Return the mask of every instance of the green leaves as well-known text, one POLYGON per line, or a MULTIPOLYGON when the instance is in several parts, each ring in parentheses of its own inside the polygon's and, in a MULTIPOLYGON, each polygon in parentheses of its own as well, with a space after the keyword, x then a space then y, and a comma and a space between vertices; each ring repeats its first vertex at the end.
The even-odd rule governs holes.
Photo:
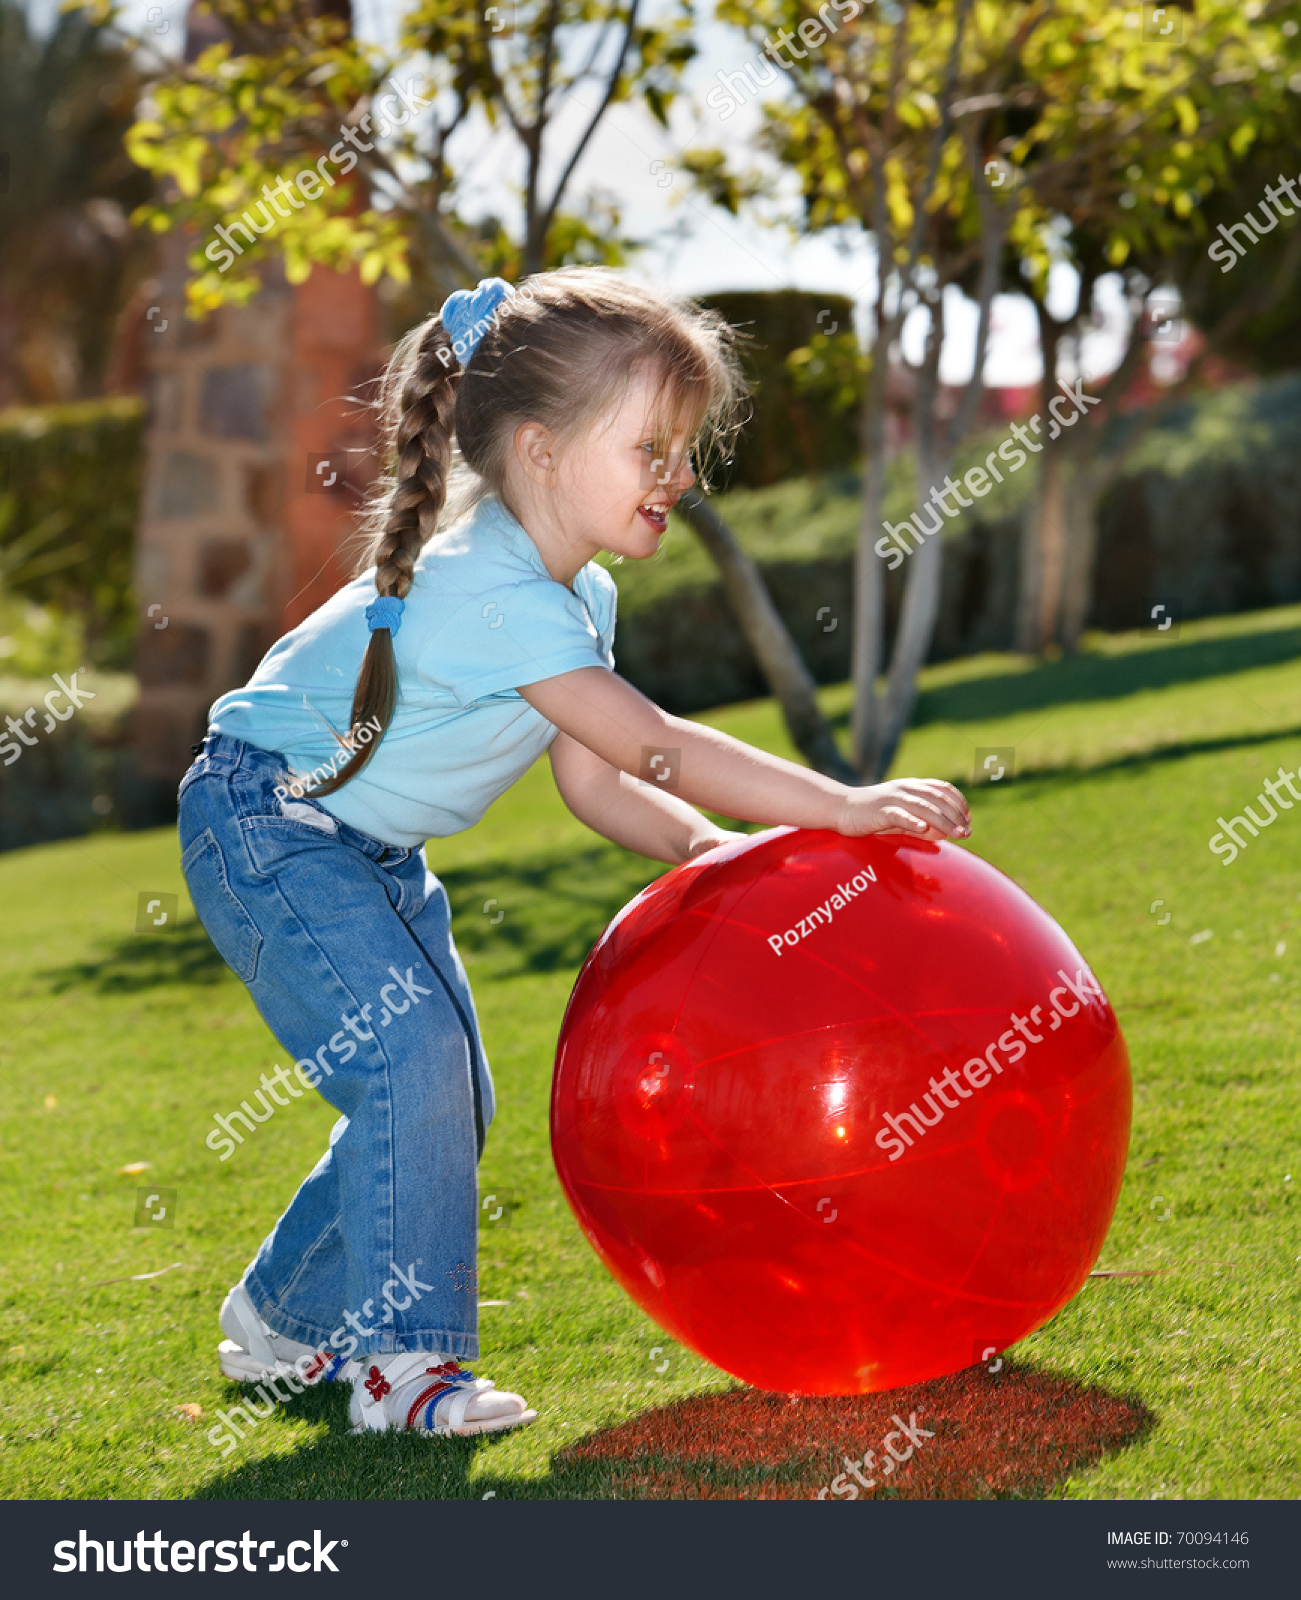
POLYGON ((755 173, 741 175, 732 171, 723 150, 698 148, 684 153, 681 162, 682 168, 692 176, 698 189, 713 203, 734 216, 738 215, 744 203, 768 192, 771 186, 763 175, 755 173))
POLYGON ((139 208, 136 219, 155 230, 186 224, 199 235, 187 291, 192 315, 228 300, 243 303, 256 290, 255 263, 269 254, 282 254, 290 282, 302 282, 314 264, 358 268, 365 282, 409 277, 413 254, 435 275, 469 277, 513 254, 517 271, 536 245, 549 266, 572 260, 620 261, 632 242, 607 234, 619 208, 595 196, 582 214, 565 213, 562 193, 543 194, 539 175, 557 169, 568 178, 571 162, 555 149, 550 130, 561 108, 571 101, 582 125, 600 115, 605 103, 640 96, 656 121, 666 128, 683 69, 696 53, 689 2, 630 28, 628 0, 519 0, 489 8, 482 0, 418 0, 402 17, 398 50, 391 56, 355 39, 337 18, 312 16, 293 0, 211 0, 231 37, 160 76, 126 143, 131 160, 173 184, 180 196, 139 208), (528 170, 520 244, 485 235, 479 242, 457 222, 463 128, 477 115, 498 135, 518 141, 528 170), (281 180, 325 160, 341 168, 332 187, 276 223, 229 262, 204 257, 218 226, 229 226, 281 180), (414 83, 432 110, 374 138, 385 85, 414 83), (335 157, 345 128, 366 142, 335 157))
MULTIPOLYGON (((961 0, 940 0, 927 8, 873 6, 786 73, 791 92, 765 103, 761 147, 798 176, 806 230, 858 221, 898 265, 908 260, 905 242, 919 215, 926 215, 922 261, 942 275, 966 270, 987 199, 1003 208, 1011 243, 1033 281, 1047 273, 1043 228, 1054 217, 1068 224, 1056 247, 1067 259, 1096 250, 1111 266, 1165 255, 1180 241, 1204 233, 1200 210, 1206 196, 1226 183, 1264 130, 1294 121, 1297 98, 1287 87, 1299 69, 1298 30, 1284 31, 1284 13, 1242 7, 1238 0, 1201 0, 1194 13, 1170 7, 1171 31, 1164 35, 1144 8, 1094 0, 1036 0, 1010 7, 980 0, 969 11, 952 96, 953 128, 933 164, 948 54, 962 9, 961 0)), ((795 0, 749 6, 722 0, 714 15, 744 31, 748 49, 796 26, 805 9, 795 0)), ((705 191, 730 207, 754 180, 702 162, 705 191)))
POLYGON ((1198 110, 1189 96, 1181 93, 1175 96, 1172 103, 1178 117, 1181 130, 1185 135, 1191 137, 1198 129, 1200 118, 1198 110))

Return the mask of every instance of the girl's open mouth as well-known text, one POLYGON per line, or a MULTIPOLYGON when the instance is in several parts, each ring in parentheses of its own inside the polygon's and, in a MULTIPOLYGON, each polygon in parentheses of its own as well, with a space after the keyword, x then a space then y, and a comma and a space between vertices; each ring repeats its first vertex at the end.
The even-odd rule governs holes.
POLYGON ((667 527, 668 508, 662 506, 656 507, 642 506, 638 508, 638 512, 658 533, 663 533, 667 527))

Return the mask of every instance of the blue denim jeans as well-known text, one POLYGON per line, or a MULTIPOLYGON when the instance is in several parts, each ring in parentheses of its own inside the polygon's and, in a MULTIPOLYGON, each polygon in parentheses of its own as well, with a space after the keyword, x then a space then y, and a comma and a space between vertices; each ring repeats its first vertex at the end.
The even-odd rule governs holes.
POLYGON ((339 821, 313 802, 275 795, 290 782, 282 756, 212 733, 179 787, 181 866, 198 916, 221 956, 246 985, 263 1019, 299 1068, 293 1080, 311 1082, 341 1114, 324 1153, 262 1245, 243 1279, 258 1313, 275 1332, 346 1355, 428 1351, 466 1358, 477 1357, 477 1163, 494 1107, 493 1089, 465 971, 451 937, 449 899, 419 850, 391 846, 339 821))

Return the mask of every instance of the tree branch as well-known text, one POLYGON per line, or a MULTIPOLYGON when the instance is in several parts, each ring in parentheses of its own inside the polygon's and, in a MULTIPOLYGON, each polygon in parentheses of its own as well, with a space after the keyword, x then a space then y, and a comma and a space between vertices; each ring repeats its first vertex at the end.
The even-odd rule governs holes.
POLYGON ((631 0, 624 30, 624 36, 615 65, 609 76, 604 96, 578 141, 555 187, 551 201, 544 211, 540 224, 543 239, 551 226, 561 198, 577 164, 602 118, 612 102, 617 91, 628 49, 633 36, 640 0, 631 0))
MULTIPOLYGON (((984 390, 984 371, 992 319, 992 303, 1001 277, 1003 250, 1008 224, 1006 210, 976 181, 978 204, 981 216, 984 248, 978 291, 978 323, 973 372, 953 416, 944 430, 944 447, 950 453, 973 424, 984 390)), ((979 168, 979 151, 973 140, 971 149, 973 173, 979 168)))

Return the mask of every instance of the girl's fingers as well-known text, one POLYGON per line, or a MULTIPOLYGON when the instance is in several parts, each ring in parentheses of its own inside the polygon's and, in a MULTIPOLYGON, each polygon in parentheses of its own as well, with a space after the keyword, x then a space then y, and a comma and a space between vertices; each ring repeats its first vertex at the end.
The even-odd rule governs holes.
POLYGON ((969 827, 970 821, 969 809, 963 796, 950 785, 939 781, 915 780, 901 780, 901 785, 910 796, 923 799, 938 810, 949 820, 958 826, 969 827))
POLYGON ((856 832, 901 832, 918 839, 937 840, 966 837, 970 835, 970 816, 964 798, 953 786, 939 780, 902 779, 876 786, 875 793, 862 793, 860 803, 853 807, 854 822, 850 826, 856 832))
POLYGON ((931 827, 956 830, 963 825, 961 815, 945 807, 936 800, 926 795, 909 795, 901 796, 897 808, 914 817, 920 817, 931 827))
POLYGON ((929 783, 918 780, 902 780, 900 786, 904 791, 904 795, 911 804, 922 807, 932 815, 942 820, 942 824, 956 832, 970 831, 970 816, 965 801, 951 786, 939 782, 929 783))
POLYGON ((882 815, 896 817, 904 821, 905 830, 919 837, 923 836, 934 839, 948 838, 969 833, 969 824, 959 815, 951 815, 929 800, 909 798, 907 804, 888 805, 882 808, 882 815))
POLYGON ((919 837, 924 836, 943 837, 931 821, 922 818, 900 805, 884 807, 882 813, 883 817, 893 817, 901 825, 901 830, 919 837))

